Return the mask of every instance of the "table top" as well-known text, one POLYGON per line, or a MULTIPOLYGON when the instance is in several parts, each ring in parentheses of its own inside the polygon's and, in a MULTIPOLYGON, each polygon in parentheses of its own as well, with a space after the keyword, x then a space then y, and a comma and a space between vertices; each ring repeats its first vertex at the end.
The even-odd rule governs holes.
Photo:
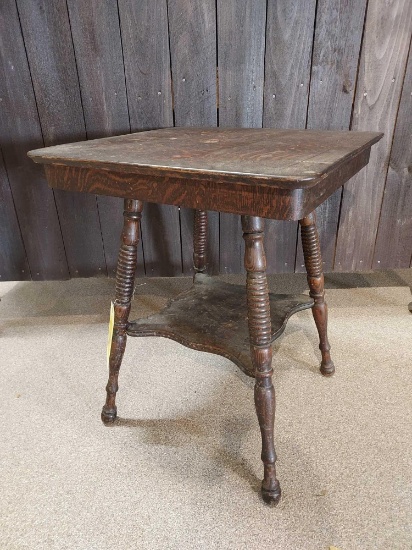
POLYGON ((253 215, 277 219, 294 220, 300 219, 312 211, 345 182, 368 163, 371 146, 384 134, 371 132, 222 128, 168 128, 50 147, 29 152, 29 156, 36 162, 44 164, 49 185, 54 188, 129 198, 201 209, 253 215))
POLYGON ((263 129, 185 128, 168 128, 50 147, 29 152, 29 156, 36 162, 120 170, 146 175, 161 175, 171 177, 182 177, 193 175, 223 178, 232 178, 253 181, 269 181, 299 187, 312 185, 332 168, 379 140, 383 134, 371 132, 296 130, 263 129))

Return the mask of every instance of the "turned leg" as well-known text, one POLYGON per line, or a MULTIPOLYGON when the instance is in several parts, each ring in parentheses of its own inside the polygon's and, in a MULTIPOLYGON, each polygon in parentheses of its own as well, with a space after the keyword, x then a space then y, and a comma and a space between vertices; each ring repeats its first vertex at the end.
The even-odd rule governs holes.
POLYGON ((255 385, 254 394, 256 410, 262 437, 262 452, 261 456, 264 466, 264 477, 261 490, 263 499, 268 503, 278 504, 281 494, 280 484, 277 479, 275 466, 276 456, 274 445, 275 391, 272 382, 272 369, 271 324, 269 294, 266 276, 266 260, 263 243, 263 233, 264 221, 260 217, 242 216, 242 226, 245 243, 245 266, 247 273, 247 305, 251 355, 255 371, 255 385))
POLYGON ((320 342, 319 347, 321 351, 322 358, 320 370, 324 376, 331 376, 335 372, 335 368, 330 356, 330 346, 327 335, 327 317, 328 319, 327 305, 324 298, 324 279, 320 247, 318 234, 316 226, 316 216, 314 212, 300 221, 303 250, 307 275, 310 291, 310 295, 314 300, 314 304, 312 311, 315 322, 319 335, 320 342))
POLYGON ((126 331, 133 293, 135 275, 137 263, 137 251, 140 229, 140 221, 143 203, 137 200, 126 199, 124 203, 124 224, 121 239, 121 245, 118 258, 114 307, 114 323, 109 360, 109 377, 106 389, 107 393, 106 402, 103 407, 101 416, 104 423, 113 423, 117 414, 115 401, 118 388, 118 375, 125 349, 127 336, 126 331))
POLYGON ((193 261, 195 273, 204 273, 207 267, 206 260, 207 232, 207 212, 202 210, 195 210, 194 221, 194 246, 193 261))

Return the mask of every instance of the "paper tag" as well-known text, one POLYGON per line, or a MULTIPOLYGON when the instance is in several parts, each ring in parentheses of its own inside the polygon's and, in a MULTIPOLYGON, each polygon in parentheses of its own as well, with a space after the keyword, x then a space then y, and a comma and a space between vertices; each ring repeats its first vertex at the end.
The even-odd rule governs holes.
POLYGON ((112 340, 114 324, 114 305, 113 301, 111 302, 110 311, 109 329, 108 333, 107 352, 107 365, 109 366, 110 353, 111 349, 112 340))

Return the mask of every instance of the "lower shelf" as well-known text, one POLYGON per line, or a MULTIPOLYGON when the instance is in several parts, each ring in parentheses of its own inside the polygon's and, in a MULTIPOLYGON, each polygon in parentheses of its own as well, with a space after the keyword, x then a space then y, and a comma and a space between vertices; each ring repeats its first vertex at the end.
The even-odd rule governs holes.
MULTIPOLYGON (((250 356, 247 317, 246 287, 225 283, 205 275, 196 275, 195 282, 191 289, 172 300, 162 312, 128 323, 127 335, 139 337, 158 336, 169 338, 195 350, 204 351, 224 356, 232 361, 248 375, 254 377, 254 370, 250 356)), ((288 319, 293 313, 313 307, 313 299, 306 295, 280 295, 271 293, 270 298, 272 329, 272 342, 280 336, 284 330, 288 319)))

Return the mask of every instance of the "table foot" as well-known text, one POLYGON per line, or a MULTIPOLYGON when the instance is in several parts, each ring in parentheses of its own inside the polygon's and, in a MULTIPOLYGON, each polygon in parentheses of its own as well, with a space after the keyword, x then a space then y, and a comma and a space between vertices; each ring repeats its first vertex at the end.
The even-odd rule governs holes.
POLYGON ((101 415, 102 422, 106 425, 108 425, 113 424, 116 419, 117 415, 117 408, 111 409, 106 408, 106 406, 103 406, 102 410, 101 415))
POLYGON ((332 360, 331 360, 327 362, 322 362, 320 367, 320 371, 323 376, 328 377, 332 376, 335 372, 335 368, 334 364, 332 360))
POLYGON ((279 502, 281 498, 281 490, 279 481, 275 479, 275 481, 269 489, 264 487, 265 481, 262 482, 262 486, 261 490, 262 498, 264 502, 273 506, 276 506, 279 502))

